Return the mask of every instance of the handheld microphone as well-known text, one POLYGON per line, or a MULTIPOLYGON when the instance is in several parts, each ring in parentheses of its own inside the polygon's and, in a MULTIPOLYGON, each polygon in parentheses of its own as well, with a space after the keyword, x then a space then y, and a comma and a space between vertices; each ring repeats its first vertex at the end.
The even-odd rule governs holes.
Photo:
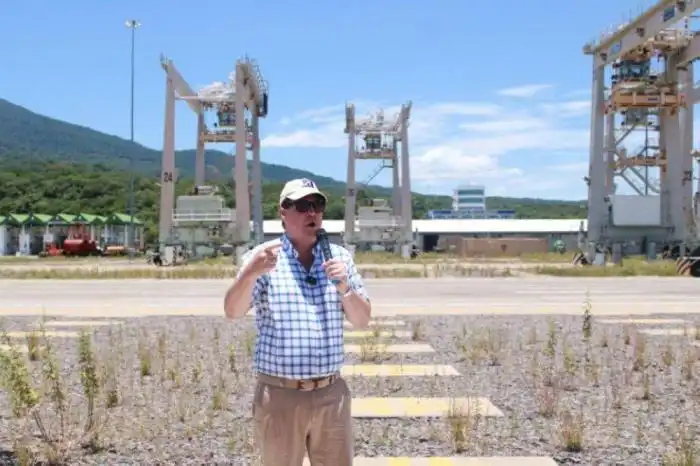
MULTIPOLYGON (((332 254, 328 237, 327 233, 324 228, 319 228, 316 233, 317 240, 321 248, 324 257, 324 261, 328 261, 328 260, 332 259, 332 254)), ((331 279, 331 283, 335 284, 341 283, 335 279, 331 279)))

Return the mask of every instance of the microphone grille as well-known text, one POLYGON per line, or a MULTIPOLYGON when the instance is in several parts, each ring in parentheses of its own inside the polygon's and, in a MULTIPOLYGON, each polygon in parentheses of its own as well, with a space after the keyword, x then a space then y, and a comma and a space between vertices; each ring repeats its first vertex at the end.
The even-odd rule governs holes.
POLYGON ((316 233, 317 238, 321 238, 327 236, 325 229, 321 228, 319 228, 316 233))

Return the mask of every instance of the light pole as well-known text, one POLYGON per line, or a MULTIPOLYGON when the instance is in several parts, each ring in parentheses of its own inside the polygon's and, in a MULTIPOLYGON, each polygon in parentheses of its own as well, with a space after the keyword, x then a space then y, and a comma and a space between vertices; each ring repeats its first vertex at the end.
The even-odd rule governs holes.
MULTIPOLYGON (((130 58, 131 70, 130 112, 130 141, 134 144, 134 111, 135 67, 135 30, 142 25, 139 21, 132 19, 125 22, 126 27, 131 30, 131 54, 130 58)), ((129 198, 128 204, 130 219, 128 238, 129 259, 133 261, 135 249, 135 230, 134 226, 135 204, 135 167, 134 154, 130 158, 130 175, 129 198)))

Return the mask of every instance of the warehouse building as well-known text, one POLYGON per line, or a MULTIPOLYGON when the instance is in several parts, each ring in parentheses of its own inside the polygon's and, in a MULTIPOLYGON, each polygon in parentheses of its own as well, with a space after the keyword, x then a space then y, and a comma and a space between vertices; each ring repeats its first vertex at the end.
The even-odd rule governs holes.
MULTIPOLYGON (((546 239, 551 244, 558 240, 562 241, 568 249, 577 248, 580 231, 586 232, 587 221, 578 219, 421 219, 412 221, 418 247, 424 251, 431 251, 435 249, 440 241, 456 237, 481 238, 505 238, 522 237, 546 239)), ((324 220, 323 225, 334 242, 342 243, 342 233, 344 229, 344 220, 324 220)), ((277 220, 266 220, 264 224, 265 239, 274 239, 283 233, 281 222, 277 220)))

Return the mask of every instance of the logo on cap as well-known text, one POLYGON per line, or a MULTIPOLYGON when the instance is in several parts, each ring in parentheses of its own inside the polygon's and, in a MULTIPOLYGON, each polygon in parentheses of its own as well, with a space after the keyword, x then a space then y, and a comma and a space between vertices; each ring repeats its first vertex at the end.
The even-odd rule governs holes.
POLYGON ((307 188, 314 188, 316 187, 313 181, 312 181, 308 179, 302 179, 301 182, 302 187, 307 188))

